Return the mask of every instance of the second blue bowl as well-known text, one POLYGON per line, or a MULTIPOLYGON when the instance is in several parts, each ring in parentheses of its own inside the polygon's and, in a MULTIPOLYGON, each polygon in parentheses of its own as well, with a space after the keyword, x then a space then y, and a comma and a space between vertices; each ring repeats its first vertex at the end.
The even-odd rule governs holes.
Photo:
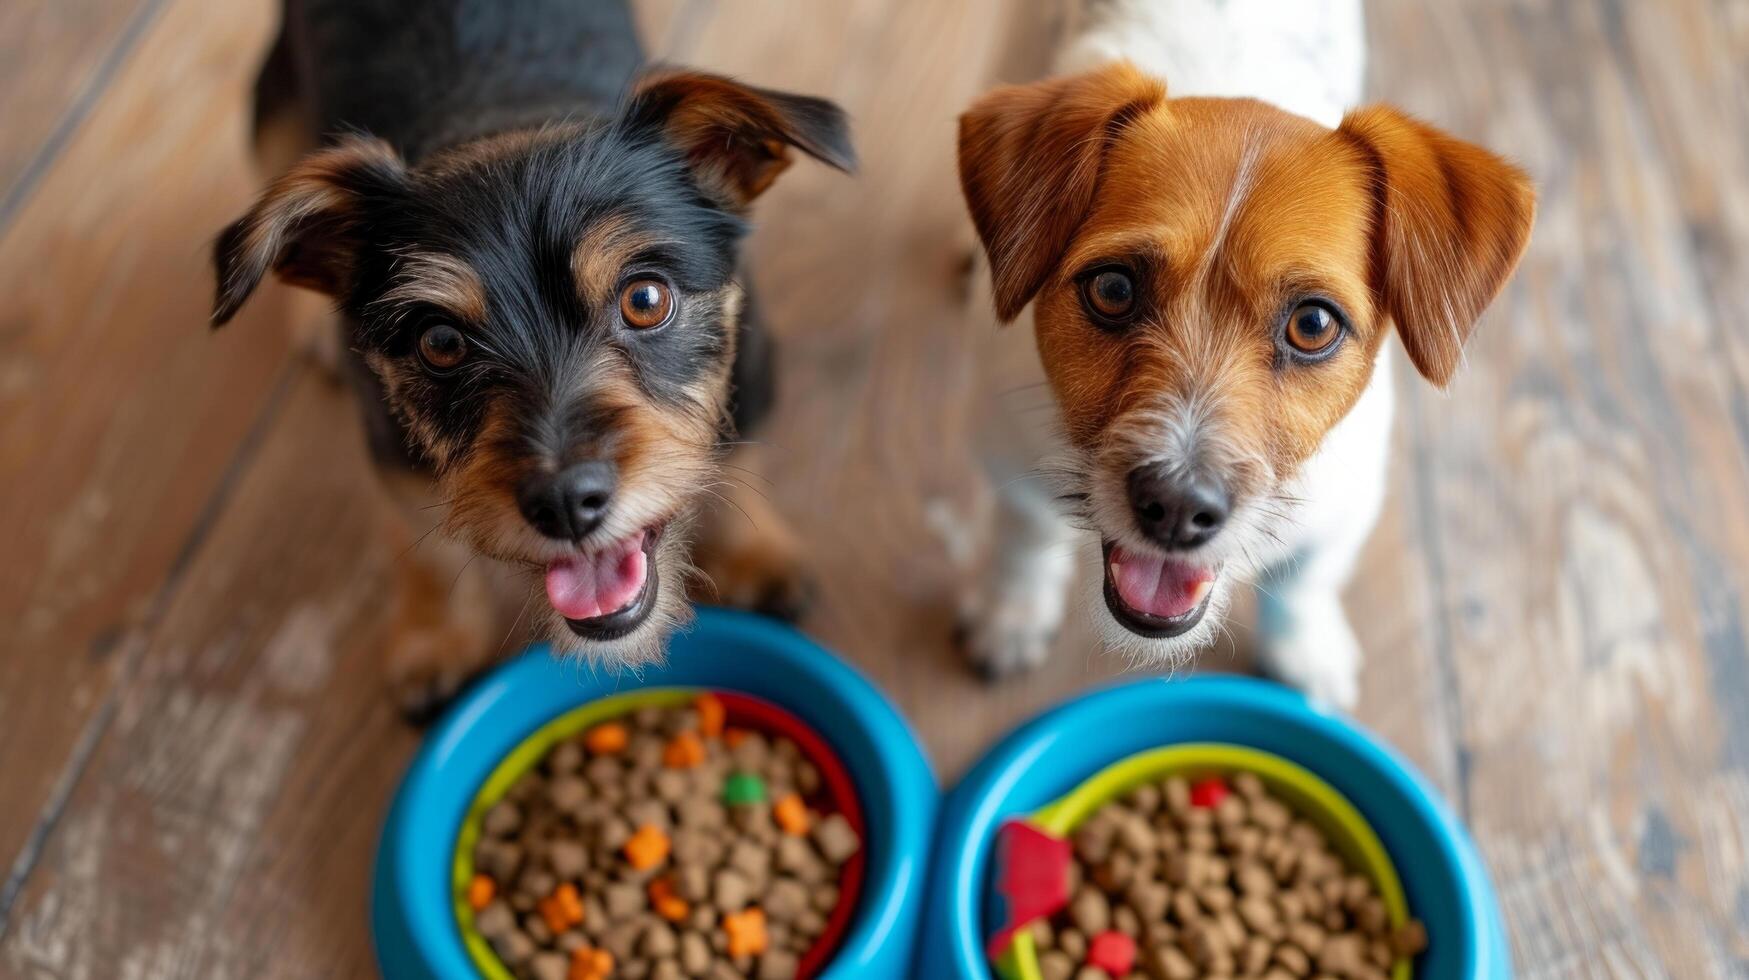
POLYGON ((1007 818, 1024 816, 1061 796, 1109 764, 1142 751, 1187 742, 1225 742, 1263 750, 1295 762, 1323 778, 1359 810, 1389 852, 1407 895, 1409 910, 1427 926, 1430 948, 1414 962, 1416 980, 1505 980, 1511 976, 1509 949, 1493 889, 1472 843, 1453 814, 1407 761, 1352 721, 1319 710, 1298 693, 1272 683, 1242 677, 1204 676, 1172 681, 1153 679, 1129 682, 1074 699, 1018 729, 987 754, 948 796, 938 828, 929 899, 916 975, 927 980, 983 980, 994 975, 984 956, 984 940, 995 928, 985 915, 991 856, 997 829, 1007 818))

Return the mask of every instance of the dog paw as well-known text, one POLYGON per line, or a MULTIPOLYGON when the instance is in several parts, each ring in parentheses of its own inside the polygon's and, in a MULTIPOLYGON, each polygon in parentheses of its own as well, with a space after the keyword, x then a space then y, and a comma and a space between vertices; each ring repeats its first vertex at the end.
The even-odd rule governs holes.
POLYGON ((484 667, 476 641, 459 630, 447 628, 416 628, 399 630, 389 639, 384 667, 386 681, 391 698, 404 718, 411 724, 423 725, 433 720, 484 667))
POLYGON ((694 597, 763 614, 788 622, 798 622, 813 605, 817 592, 815 581, 800 558, 788 549, 753 540, 738 548, 697 555, 699 566, 715 588, 694 597))
POLYGON ((1048 658, 1057 635, 1062 616, 1052 609, 1061 605, 1061 599, 1039 603, 1037 597, 1014 594, 974 605, 970 612, 961 616, 957 634, 958 643, 970 666, 988 681, 995 681, 1036 669, 1048 658))
POLYGON ((1265 673, 1303 692, 1312 700, 1350 711, 1358 704, 1361 648, 1334 598, 1327 602, 1300 609, 1284 629, 1264 635, 1260 663, 1265 673))

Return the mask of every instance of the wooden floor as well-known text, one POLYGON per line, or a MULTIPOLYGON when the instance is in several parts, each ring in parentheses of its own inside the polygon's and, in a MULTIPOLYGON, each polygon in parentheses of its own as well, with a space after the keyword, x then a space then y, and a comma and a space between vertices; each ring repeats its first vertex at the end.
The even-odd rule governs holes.
MULTIPOLYGON (((287 351, 288 292, 275 290, 220 336, 206 333, 204 243, 253 190, 244 137, 246 86, 275 16, 266 0, 11 0, 0 10, 0 623, 0 976, 21 978, 326 977, 369 975, 365 872, 388 795, 418 736, 398 722, 379 687, 373 634, 392 558, 373 545, 364 460, 345 397, 287 351)), ((1464 4, 1372 1, 1373 91, 1522 160, 1541 185, 1542 213, 1524 269, 1485 321, 1462 377, 1442 396, 1403 378, 1390 504, 1349 598, 1370 661, 1360 716, 1415 759, 1464 812, 1497 878, 1524 977, 1749 977, 1749 84, 1749 4, 1739 0, 1470 0, 1464 4)), ((987 505, 965 439, 979 385, 958 275, 968 244, 952 167, 952 116, 981 87, 1038 73, 1054 30, 1044 3, 861 0, 743 4, 671 0, 639 5, 650 46, 665 57, 840 99, 853 112, 866 168, 858 181, 800 166, 763 205, 752 265, 785 346, 785 410, 772 432, 774 495, 814 542, 825 600, 805 627, 874 675, 910 713, 946 779, 1019 719, 1115 670, 1073 631, 1044 673, 987 690, 949 655, 953 532, 987 505)), ((1244 629, 1213 666, 1243 663, 1244 629)))

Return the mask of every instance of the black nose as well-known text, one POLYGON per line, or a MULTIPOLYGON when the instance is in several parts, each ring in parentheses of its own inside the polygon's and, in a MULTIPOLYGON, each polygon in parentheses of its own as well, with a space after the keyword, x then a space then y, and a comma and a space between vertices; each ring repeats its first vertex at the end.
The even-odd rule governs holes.
POLYGON ((616 467, 611 462, 595 460, 574 464, 554 473, 537 473, 526 479, 517 492, 519 508, 529 524, 547 538, 576 541, 598 527, 606 513, 617 483, 616 467))
POLYGON ((1153 541, 1168 549, 1192 549, 1212 539, 1230 514, 1230 498, 1224 486, 1217 480, 1195 473, 1182 473, 1155 463, 1131 471, 1128 480, 1129 499, 1140 530, 1153 541))

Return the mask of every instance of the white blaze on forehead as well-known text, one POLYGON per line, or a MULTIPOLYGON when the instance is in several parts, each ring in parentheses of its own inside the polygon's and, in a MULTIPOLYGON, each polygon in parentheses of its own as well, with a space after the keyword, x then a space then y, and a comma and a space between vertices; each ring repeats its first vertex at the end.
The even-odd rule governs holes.
POLYGON ((1236 215, 1247 198, 1253 186, 1260 152, 1259 144, 1251 131, 1247 129, 1242 150, 1220 219, 1204 257, 1200 273, 1206 275, 1216 258, 1221 252, 1236 215))

